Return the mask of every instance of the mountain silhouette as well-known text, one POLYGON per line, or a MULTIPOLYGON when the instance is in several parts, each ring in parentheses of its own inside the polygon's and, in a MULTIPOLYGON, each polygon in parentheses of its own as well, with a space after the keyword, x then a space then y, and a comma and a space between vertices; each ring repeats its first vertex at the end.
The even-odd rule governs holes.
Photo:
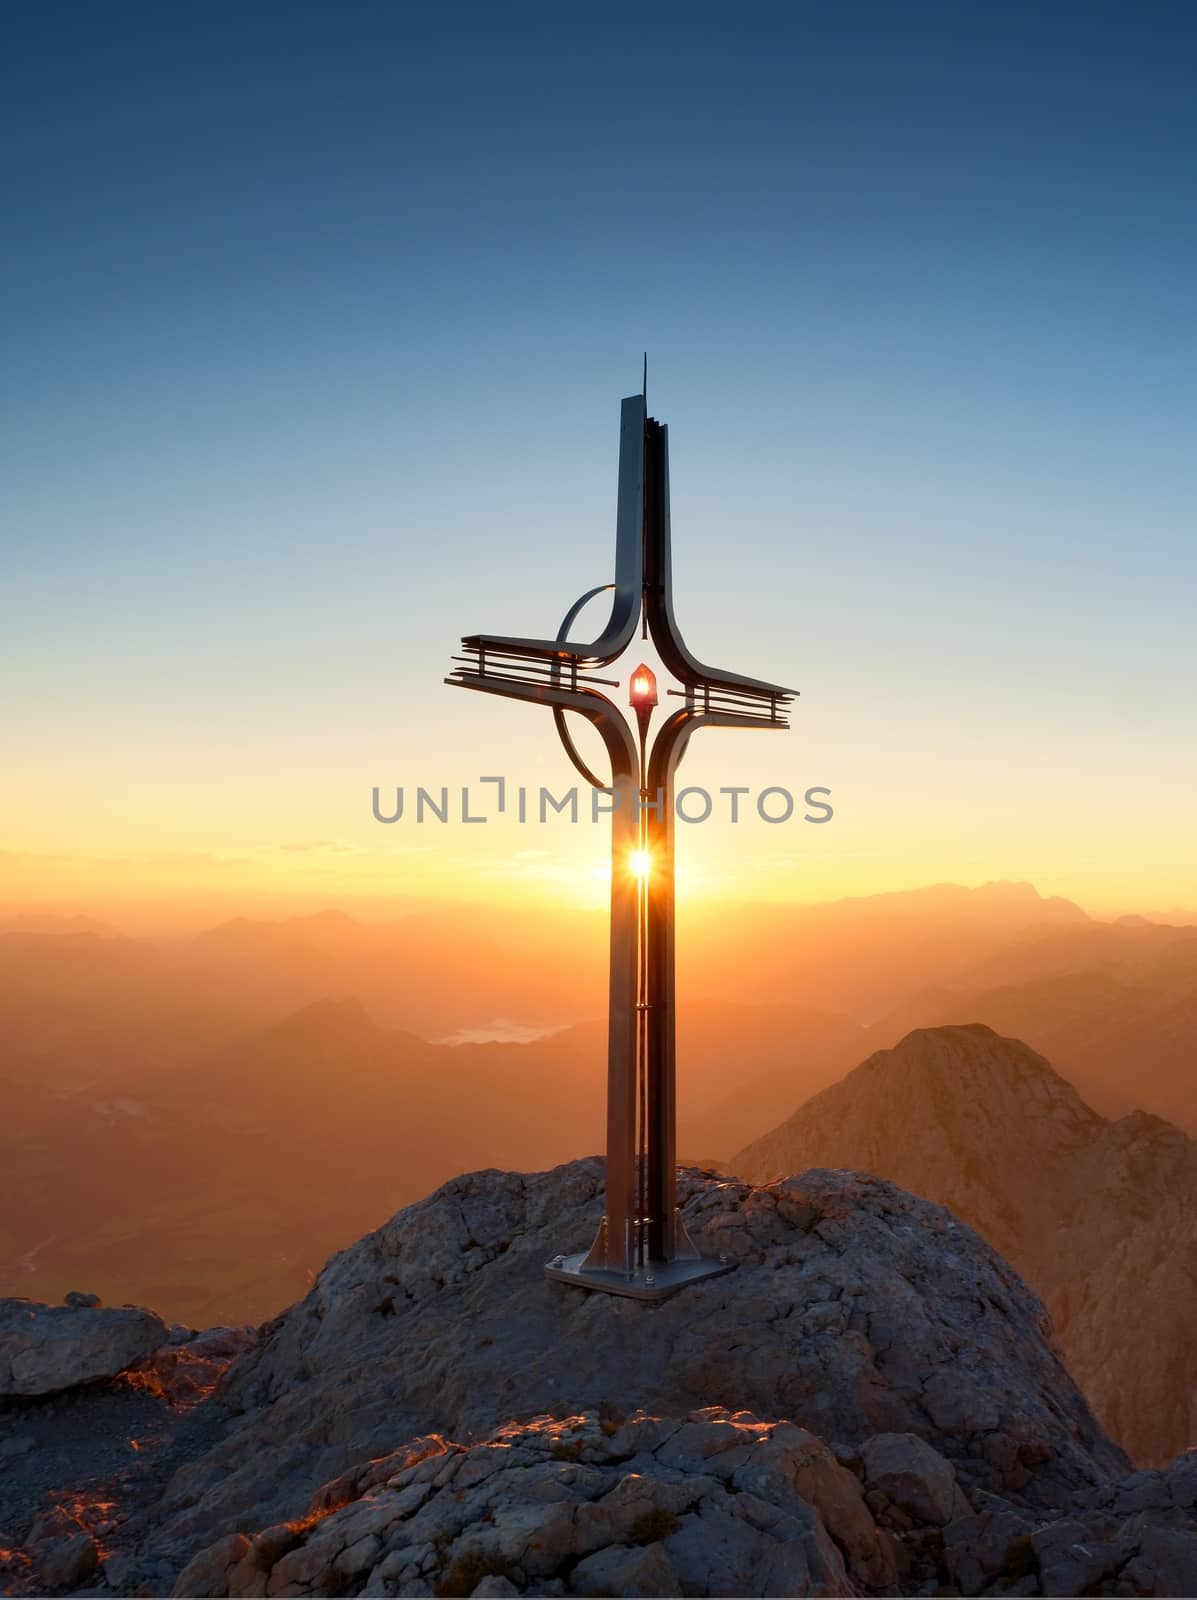
POLYGON ((893 1044, 914 1026, 937 1026, 965 1015, 984 1021, 1002 1033, 1029 1039, 1045 1052, 1098 1110, 1114 1116, 1142 1107, 1197 1135, 1197 1082, 1190 1068, 1197 1043, 1197 926, 1173 927, 1123 919, 1117 923, 1073 929, 1034 929, 945 981, 912 995, 871 1029, 877 1044, 893 1044))
POLYGON ((1197 1417, 1188 1377, 1197 1362, 1197 1333, 1188 1314, 1197 1286, 1197 1249, 1191 1221, 1197 1198, 1197 1145, 1171 1124, 1139 1111, 1114 1122, 1101 1117, 1035 1050, 980 1023, 916 1030, 801 1106, 788 1120, 732 1157, 729 1169, 755 1182, 831 1164, 874 1173, 946 1206, 985 1237, 1045 1299, 1069 1365, 1109 1431, 1142 1463, 1162 1462, 1197 1437, 1197 1417))

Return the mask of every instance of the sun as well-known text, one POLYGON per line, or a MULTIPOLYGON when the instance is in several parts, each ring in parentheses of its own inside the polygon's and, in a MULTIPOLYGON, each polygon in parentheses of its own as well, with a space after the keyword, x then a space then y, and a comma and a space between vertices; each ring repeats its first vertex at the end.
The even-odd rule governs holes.
POLYGON ((651 868, 651 855, 649 851, 641 849, 632 851, 629 860, 629 866, 632 873, 639 879, 644 880, 649 876, 651 868))

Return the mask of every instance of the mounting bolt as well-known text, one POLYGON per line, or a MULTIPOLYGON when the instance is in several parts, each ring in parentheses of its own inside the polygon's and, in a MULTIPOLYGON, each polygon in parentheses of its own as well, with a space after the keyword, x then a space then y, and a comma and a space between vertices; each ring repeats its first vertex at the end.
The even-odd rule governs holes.
POLYGON ((654 1287, 656 1283, 656 1277, 651 1273, 646 1273, 644 1279, 644 1283, 646 1287, 654 1287))
POLYGON ((726 1265, 729 1259, 726 1253, 721 1253, 719 1256, 719 1261, 721 1265, 726 1265))

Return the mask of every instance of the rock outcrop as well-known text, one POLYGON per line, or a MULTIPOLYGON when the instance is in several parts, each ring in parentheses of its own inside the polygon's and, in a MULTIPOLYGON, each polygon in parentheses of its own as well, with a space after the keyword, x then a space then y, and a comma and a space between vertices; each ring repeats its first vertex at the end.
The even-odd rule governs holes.
MULTIPOLYGON (((637 1412, 666 1431, 701 1410, 722 1427, 758 1427, 779 1447, 800 1432, 818 1457, 849 1466, 877 1534, 914 1537, 915 1517, 952 1518, 990 1495, 1037 1527, 1124 1476, 1129 1465, 1094 1420, 1052 1345, 1041 1303, 977 1235, 944 1211, 874 1178, 820 1171, 764 1188, 693 1171, 682 1175, 683 1212, 701 1250, 733 1259, 739 1268, 654 1307, 545 1282, 544 1260, 589 1243, 602 1210, 602 1163, 587 1159, 544 1174, 474 1173, 451 1182, 330 1261, 305 1299, 262 1330, 262 1343, 235 1363, 217 1399, 230 1418, 209 1450, 182 1465, 121 1532, 132 1582, 147 1579, 138 1551, 179 1567, 215 1543, 305 1521, 327 1483, 342 1481, 331 1502, 361 1497, 345 1484, 373 1474, 371 1464, 434 1434, 456 1454, 526 1425, 525 1450, 562 1443, 559 1424, 580 1417, 587 1451, 637 1412)), ((834 1563, 810 1582, 840 1582, 834 1563)))
POLYGON ((1070 1369, 1106 1428, 1142 1464, 1159 1464, 1197 1439, 1197 1326, 1190 1312, 1197 1295, 1197 1145, 1178 1129, 1140 1111, 1113 1123, 1095 1113, 1041 1056, 1026 1045, 976 1024, 916 1030, 893 1049, 876 1053, 842 1081, 807 1101, 785 1123, 732 1158, 728 1168, 756 1183, 828 1163, 874 1173, 948 1207, 985 1237, 1044 1298, 1070 1369))
POLYGON ((235 1365, 221 1397, 235 1418, 217 1448, 177 1473, 160 1498, 154 1538, 179 1550, 300 1515, 319 1485, 410 1438, 435 1432, 463 1444, 538 1415, 570 1416, 610 1406, 675 1419, 712 1404, 798 1426, 851 1452, 879 1434, 913 1434, 949 1461, 963 1492, 1010 1495, 1047 1512, 1127 1471, 1126 1460, 1101 1432, 1051 1344, 1041 1303, 987 1245, 944 1210, 873 1178, 819 1171, 764 1188, 690 1172, 680 1190, 688 1229, 705 1254, 726 1254, 739 1268, 654 1307, 547 1283, 543 1261, 589 1242, 601 1213, 602 1163, 590 1159, 545 1174, 477 1173, 455 1180, 330 1261, 305 1299, 265 1329, 262 1345, 235 1365))
POLYGON ((676 1419, 591 1413, 512 1425, 469 1447, 436 1435, 420 1438, 321 1487, 301 1517, 253 1532, 225 1534, 194 1556, 174 1583, 173 1596, 425 1595, 448 1596, 837 1596, 950 1593, 1020 1595, 1186 1595, 1197 1580, 1197 1451, 1161 1473, 1129 1475, 1066 1514, 1048 1518, 981 1490, 970 1504, 946 1459, 911 1435, 878 1435, 858 1453, 835 1451, 801 1428, 710 1408, 676 1419))
MULTIPOLYGON (((727 1255, 737 1269, 654 1306, 546 1282, 544 1260, 588 1243, 602 1208, 602 1164, 591 1159, 541 1174, 482 1172, 456 1179, 329 1262, 305 1299, 266 1327, 253 1347, 235 1332, 208 1341, 223 1352, 242 1347, 216 1394, 191 1408, 192 1435, 170 1443, 132 1501, 105 1491, 103 1523, 57 1505, 33 1525, 15 1556, 20 1591, 103 1583, 116 1592, 188 1595, 621 1595, 1159 1594, 1197 1592, 1197 1457, 1138 1474, 1100 1429, 1059 1358, 1041 1302, 981 1238, 945 1210, 874 1177, 818 1170, 762 1187, 690 1170, 680 1186, 687 1227, 705 1253, 727 1255)), ((192 1340, 155 1354, 165 1373, 192 1340)))
POLYGON ((175 1595, 248 1595, 355 1592, 472 1595, 489 1579, 489 1594, 529 1592, 601 1596, 762 1595, 852 1595, 860 1589, 893 1589, 904 1555, 895 1538, 877 1528, 858 1479, 815 1437, 790 1423, 762 1424, 750 1416, 709 1410, 672 1421, 640 1414, 622 1422, 595 1412, 507 1427, 477 1446, 454 1445, 437 1436, 418 1440, 319 1491, 305 1517, 248 1536, 229 1535, 199 1554, 177 1579, 175 1595))
POLYGON ((895 1585, 904 1554, 895 1538, 876 1527, 859 1481, 819 1440, 790 1422, 764 1424, 746 1413, 707 1410, 669 1421, 640 1413, 622 1421, 593 1412, 508 1426, 478 1446, 453 1445, 438 1437, 422 1438, 319 1491, 305 1517, 247 1537, 237 1533, 200 1552, 176 1581, 175 1594, 331 1594, 348 1586, 374 1594, 472 1595, 489 1578, 490 1592, 592 1595, 773 1594, 846 1595, 895 1585))
POLYGON ((113 1377, 144 1359, 167 1340, 166 1324, 155 1313, 138 1307, 106 1307, 85 1303, 95 1297, 77 1295, 75 1303, 57 1306, 16 1298, 0 1299, 0 1399, 48 1395, 88 1382, 113 1377))

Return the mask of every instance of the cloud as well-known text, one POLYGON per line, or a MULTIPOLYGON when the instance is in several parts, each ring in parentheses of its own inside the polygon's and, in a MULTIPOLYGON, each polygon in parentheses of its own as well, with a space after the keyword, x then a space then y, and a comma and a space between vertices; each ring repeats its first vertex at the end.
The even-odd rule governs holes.
POLYGON ((312 840, 283 843, 278 848, 284 851, 293 853, 297 852, 327 855, 361 854, 361 847, 344 841, 336 840, 312 840))
POLYGON ((160 850, 122 851, 77 849, 57 851, 38 851, 32 850, 0 851, 0 860, 13 865, 51 866, 55 865, 128 867, 133 868, 149 866, 229 866, 244 868, 253 865, 248 857, 218 854, 213 852, 164 848, 160 850))

